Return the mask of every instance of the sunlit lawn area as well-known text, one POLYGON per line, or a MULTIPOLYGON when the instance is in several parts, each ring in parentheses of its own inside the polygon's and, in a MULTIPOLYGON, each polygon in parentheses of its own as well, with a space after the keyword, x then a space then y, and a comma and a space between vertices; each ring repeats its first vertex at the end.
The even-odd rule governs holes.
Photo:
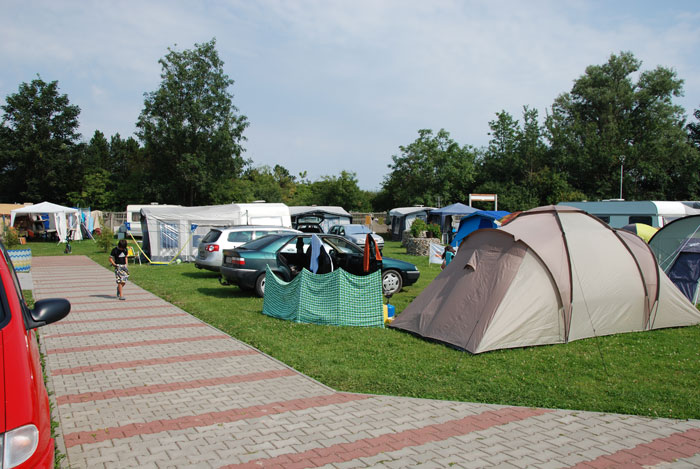
MULTIPOLYGON (((676 418, 700 418, 700 326, 628 334, 577 341, 569 344, 497 351, 474 355, 393 330, 303 325, 270 318, 262 314, 262 300, 236 287, 218 285, 217 274, 198 270, 191 264, 156 266, 132 264, 130 280, 220 329, 335 389, 345 391, 503 404, 614 412, 676 418)), ((439 265, 428 266, 426 257, 408 256, 398 242, 387 242, 384 254, 417 264, 421 272, 421 281, 391 298, 398 312, 404 309, 440 271, 439 265)), ((107 268, 107 254, 99 251, 93 241, 72 242, 73 255, 87 255, 107 268)), ((33 256, 63 255, 63 247, 52 243, 29 243, 33 256)))

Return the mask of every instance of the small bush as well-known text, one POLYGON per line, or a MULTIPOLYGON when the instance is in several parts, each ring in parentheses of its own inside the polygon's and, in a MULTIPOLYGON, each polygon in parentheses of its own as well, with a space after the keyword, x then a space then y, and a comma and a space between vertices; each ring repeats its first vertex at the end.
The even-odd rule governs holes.
POLYGON ((427 231, 428 225, 423 219, 417 218, 412 223, 410 228, 411 236, 415 238, 420 237, 421 233, 427 231))
POLYGON ((111 229, 107 227, 103 227, 101 233, 96 236, 96 240, 97 244, 102 251, 106 253, 111 251, 114 244, 114 233, 111 229))
POLYGON ((427 229, 428 237, 435 238, 441 238, 442 235, 440 227, 438 224, 431 224, 426 227, 428 228, 427 229))
POLYGON ((17 230, 13 227, 5 227, 3 231, 3 241, 6 247, 6 248, 10 249, 20 244, 19 237, 17 230))

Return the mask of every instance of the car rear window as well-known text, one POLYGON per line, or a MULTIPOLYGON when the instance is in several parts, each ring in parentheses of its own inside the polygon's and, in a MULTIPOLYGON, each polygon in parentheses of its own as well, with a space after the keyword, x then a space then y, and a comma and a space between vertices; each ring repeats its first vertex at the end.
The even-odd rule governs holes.
POLYGON ((207 233, 201 241, 201 243, 211 243, 216 242, 219 238, 222 232, 220 230, 212 229, 207 233))
POLYGON ((253 232, 249 230, 244 231, 233 231, 229 233, 227 238, 228 242, 245 243, 252 240, 253 232))

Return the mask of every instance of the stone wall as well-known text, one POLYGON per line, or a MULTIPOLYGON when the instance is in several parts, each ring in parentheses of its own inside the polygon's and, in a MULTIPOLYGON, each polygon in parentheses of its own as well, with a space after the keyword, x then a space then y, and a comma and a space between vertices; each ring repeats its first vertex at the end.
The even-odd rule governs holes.
POLYGON ((410 232, 404 232, 402 243, 406 248, 408 255, 424 256, 428 256, 430 253, 430 243, 440 243, 440 240, 436 238, 414 238, 410 236, 410 232))

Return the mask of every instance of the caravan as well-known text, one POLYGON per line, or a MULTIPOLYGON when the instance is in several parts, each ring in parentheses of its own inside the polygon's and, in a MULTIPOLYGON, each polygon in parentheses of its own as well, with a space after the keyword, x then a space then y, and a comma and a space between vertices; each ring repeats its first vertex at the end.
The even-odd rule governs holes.
POLYGON ((640 223, 659 228, 676 219, 695 214, 700 214, 700 202, 662 201, 635 201, 613 200, 605 200, 593 202, 559 202, 559 206, 568 206, 581 209, 605 222, 614 228, 622 228, 629 224, 640 223))
MULTIPOLYGON (((124 233, 126 238, 130 236, 141 238, 142 237, 141 222, 141 209, 145 207, 181 207, 178 205, 161 205, 157 203, 152 203, 150 204, 141 204, 127 205, 126 212, 126 217, 124 222, 118 229, 118 233, 124 233)), ((119 238, 122 238, 121 234, 119 238)))

